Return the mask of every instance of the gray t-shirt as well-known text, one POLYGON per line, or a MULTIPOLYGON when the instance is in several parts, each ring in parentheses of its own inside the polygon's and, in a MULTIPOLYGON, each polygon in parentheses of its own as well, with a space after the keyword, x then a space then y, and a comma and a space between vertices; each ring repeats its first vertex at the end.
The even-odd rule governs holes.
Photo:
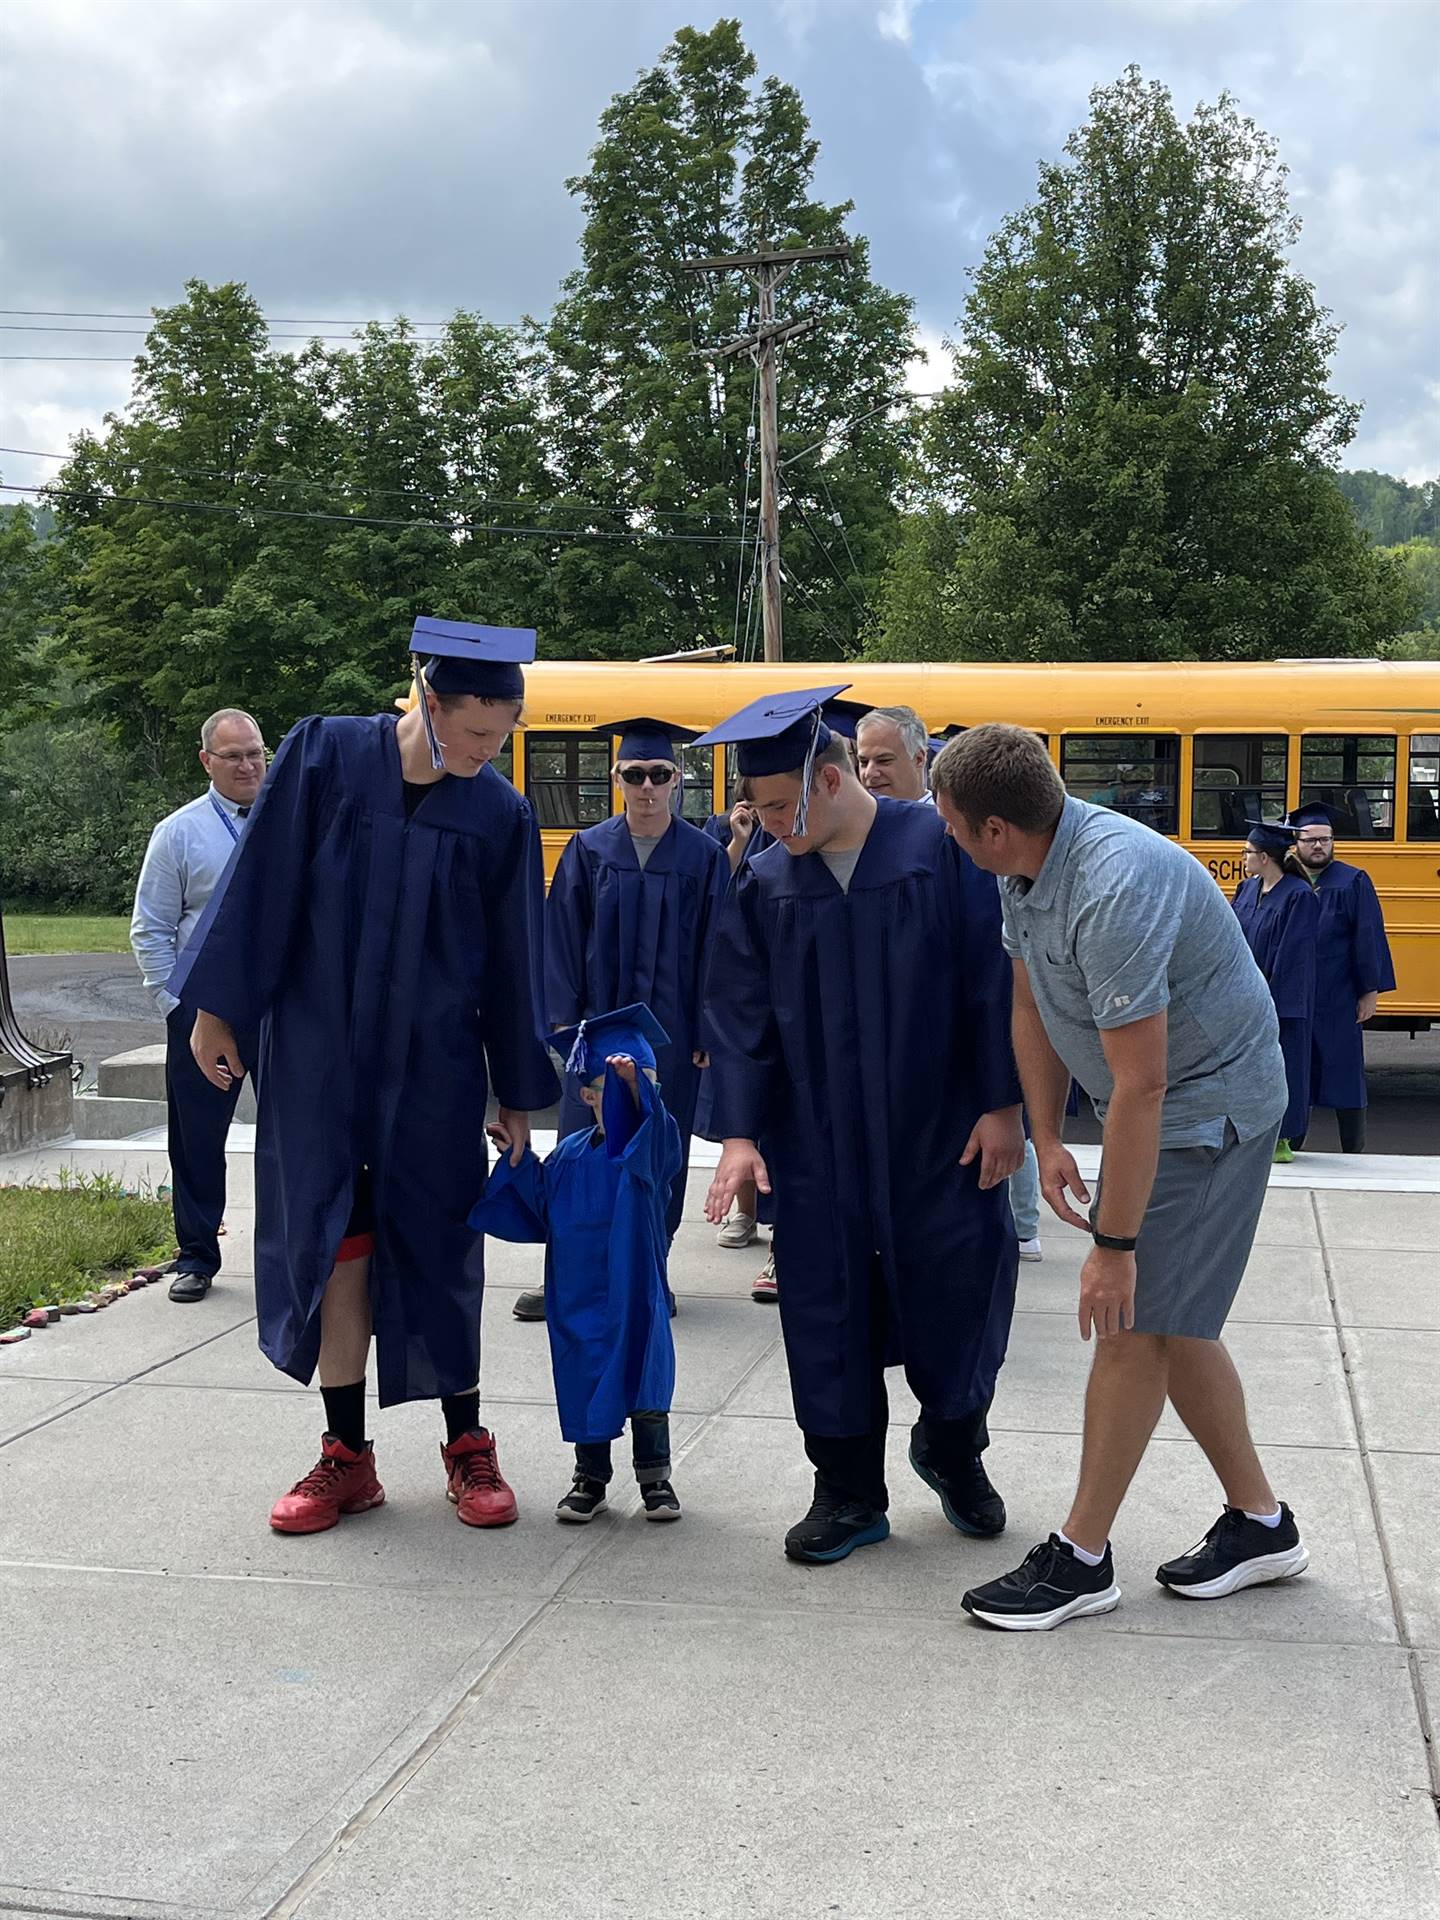
POLYGON ((838 851, 819 850, 822 861, 840 886, 843 893, 848 894, 853 875, 864 846, 863 842, 859 847, 838 851))
POLYGON ((1099 1033, 1168 1010, 1168 1086, 1163 1109, 1162 1146, 1221 1146, 1228 1119, 1242 1141, 1262 1134, 1279 1121, 1286 1107, 1286 1080, 1273 1001, 1230 905, 1204 867, 1183 848, 1126 816, 1067 797, 1050 852, 1035 882, 1014 875, 1001 881, 1005 947, 1023 960, 1050 1043, 1103 1115, 1114 1086, 1099 1033))
POLYGON ((642 871, 645 869, 651 856, 663 837, 663 834, 652 837, 641 837, 632 832, 630 837, 636 857, 642 871))

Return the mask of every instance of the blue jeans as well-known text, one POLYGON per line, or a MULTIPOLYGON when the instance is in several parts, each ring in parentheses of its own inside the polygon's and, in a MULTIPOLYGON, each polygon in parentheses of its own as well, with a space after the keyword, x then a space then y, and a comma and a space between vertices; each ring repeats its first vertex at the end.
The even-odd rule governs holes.
POLYGON ((1025 1157, 1022 1167, 1008 1179, 1009 1196, 1018 1240, 1025 1241, 1038 1237, 1040 1217, 1040 1197, 1038 1163, 1033 1144, 1028 1137, 1025 1143, 1025 1157))
MULTIPOLYGON (((642 1487, 670 1478, 670 1445, 668 1411, 635 1411, 630 1417, 634 1471, 638 1482, 642 1487)), ((577 1443, 575 1450, 577 1470, 587 1478, 603 1485, 608 1484, 612 1476, 611 1442, 577 1443)))

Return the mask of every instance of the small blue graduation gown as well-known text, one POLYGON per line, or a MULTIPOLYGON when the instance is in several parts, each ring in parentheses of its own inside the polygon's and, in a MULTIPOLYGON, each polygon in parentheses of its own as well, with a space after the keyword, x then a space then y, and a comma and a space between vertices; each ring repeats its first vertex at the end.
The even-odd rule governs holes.
POLYGON ((958 1420, 989 1404, 1004 1356, 1014 1302, 1018 1252, 1005 1182, 981 1192, 978 1163, 957 1165, 979 1116, 1021 1102, 1010 1042, 1011 968, 1001 946, 999 891, 951 840, 935 810, 881 798, 847 895, 815 852, 794 858, 778 844, 741 868, 725 901, 707 985, 716 1124, 723 1136, 757 1139, 773 1181, 780 1311, 797 1420, 804 1431, 823 1436, 863 1435, 871 1424, 871 1292, 877 1269, 888 1296, 889 1364, 900 1362, 926 1413, 958 1420))
MULTIPOLYGON (((693 1063, 693 1053, 709 1050, 702 1023, 703 978, 714 925, 729 877, 726 857, 710 838, 685 820, 674 817, 641 870, 623 814, 575 834, 561 856, 546 902, 546 1009, 552 1030, 637 1001, 646 1003, 669 1035, 669 1045, 656 1054, 663 1100, 677 1122, 683 1154, 666 1213, 672 1238, 683 1212, 690 1140, 702 1073, 693 1063)), ((558 1123, 561 1135, 589 1126, 587 1110, 568 1087, 558 1123)))
POLYGON ((556 1076, 541 1038, 539 995, 543 867, 529 805, 489 766, 471 781, 448 776, 429 789, 407 820, 394 717, 303 719, 283 741, 243 835, 169 986, 187 1007, 221 1015, 238 1031, 261 1027, 256 1162, 256 1293, 261 1348, 280 1370, 308 1383, 318 1359, 321 1298, 349 1217, 357 1170, 369 1167, 376 1219, 370 1278, 381 1404, 468 1390, 478 1377, 483 1248, 465 1216, 486 1167, 484 1124, 489 1081, 506 1107, 542 1109, 557 1098, 556 1076))
POLYGON ((666 1275, 668 1194, 682 1157, 679 1131, 653 1084, 641 1077, 641 1105, 628 1139, 593 1127, 564 1137, 543 1164, 528 1150, 517 1168, 502 1158, 470 1216, 471 1225, 499 1239, 546 1245, 546 1318, 562 1435, 572 1444, 598 1443, 618 1438, 630 1413, 669 1410, 674 1387, 674 1353, 666 1275))
POLYGON ((1267 894, 1258 875, 1242 882, 1232 904, 1256 961, 1269 986, 1276 1009, 1287 1079, 1288 1103, 1280 1131, 1282 1139, 1303 1139, 1308 1127, 1317 945, 1321 913, 1309 881, 1286 871, 1267 894))
POLYGON ((1396 983, 1379 901, 1370 877, 1363 870, 1335 860, 1319 876, 1313 887, 1320 911, 1310 1099, 1313 1107, 1356 1109, 1368 1105, 1364 1064, 1363 1028, 1356 1024, 1356 1004, 1366 993, 1393 991, 1396 983))

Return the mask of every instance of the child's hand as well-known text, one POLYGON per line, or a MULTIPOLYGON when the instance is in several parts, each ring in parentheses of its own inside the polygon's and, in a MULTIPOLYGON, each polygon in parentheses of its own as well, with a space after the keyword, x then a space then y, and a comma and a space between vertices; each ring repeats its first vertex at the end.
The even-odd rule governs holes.
POLYGON ((529 1143, 530 1130, 528 1114, 501 1107, 497 1123, 487 1125, 485 1131, 490 1140, 504 1153, 508 1153, 512 1167, 518 1166, 529 1143))
POLYGON ((638 1106, 639 1100, 636 1065, 632 1057, 620 1054, 606 1058, 606 1066, 615 1072, 617 1076, 628 1089, 638 1106))

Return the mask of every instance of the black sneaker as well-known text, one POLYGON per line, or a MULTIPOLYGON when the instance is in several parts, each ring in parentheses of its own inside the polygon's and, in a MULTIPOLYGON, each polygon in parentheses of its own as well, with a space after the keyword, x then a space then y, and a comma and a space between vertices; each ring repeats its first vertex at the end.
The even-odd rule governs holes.
POLYGON ((793 1560, 814 1564, 827 1564, 842 1560, 858 1547, 881 1542, 888 1537, 891 1527, 884 1511, 822 1486, 817 1474, 814 1498, 808 1514, 785 1534, 784 1554, 793 1560))
POLYGON ((641 1486, 645 1518, 650 1521, 662 1522, 679 1520, 681 1516, 681 1505, 671 1484, 667 1479, 641 1486))
POLYGON ((1122 1594, 1114 1581, 1112 1555, 1108 1542, 1102 1562, 1093 1568, 1081 1561, 1069 1545, 1052 1533, 1047 1542, 1034 1548, 1019 1567, 998 1579, 965 1592, 961 1603, 964 1610, 985 1624, 1006 1630, 1035 1631, 1050 1629, 1072 1618, 1108 1612, 1118 1606, 1122 1594))
POLYGON ((512 1310, 515 1318, 522 1321, 544 1321, 546 1317, 544 1287, 538 1289, 522 1291, 517 1297, 512 1310))
POLYGON ((1156 1580, 1173 1592, 1195 1600, 1224 1597, 1247 1587, 1292 1577, 1306 1570, 1309 1558, 1290 1508, 1281 1504, 1279 1524, 1270 1528, 1234 1508, 1225 1508, 1204 1539, 1185 1554, 1157 1568, 1156 1580))
POLYGON ((577 1473, 569 1491, 556 1506, 556 1519, 563 1523, 584 1525, 608 1509, 606 1485, 577 1473))
POLYGON ((922 1481, 939 1495, 944 1515, 953 1526, 971 1537, 995 1537, 1004 1531, 1008 1519, 1004 1501, 989 1479, 979 1455, 971 1456, 958 1466, 943 1474, 917 1450, 917 1441, 912 1437, 909 1453, 910 1464, 922 1481))

